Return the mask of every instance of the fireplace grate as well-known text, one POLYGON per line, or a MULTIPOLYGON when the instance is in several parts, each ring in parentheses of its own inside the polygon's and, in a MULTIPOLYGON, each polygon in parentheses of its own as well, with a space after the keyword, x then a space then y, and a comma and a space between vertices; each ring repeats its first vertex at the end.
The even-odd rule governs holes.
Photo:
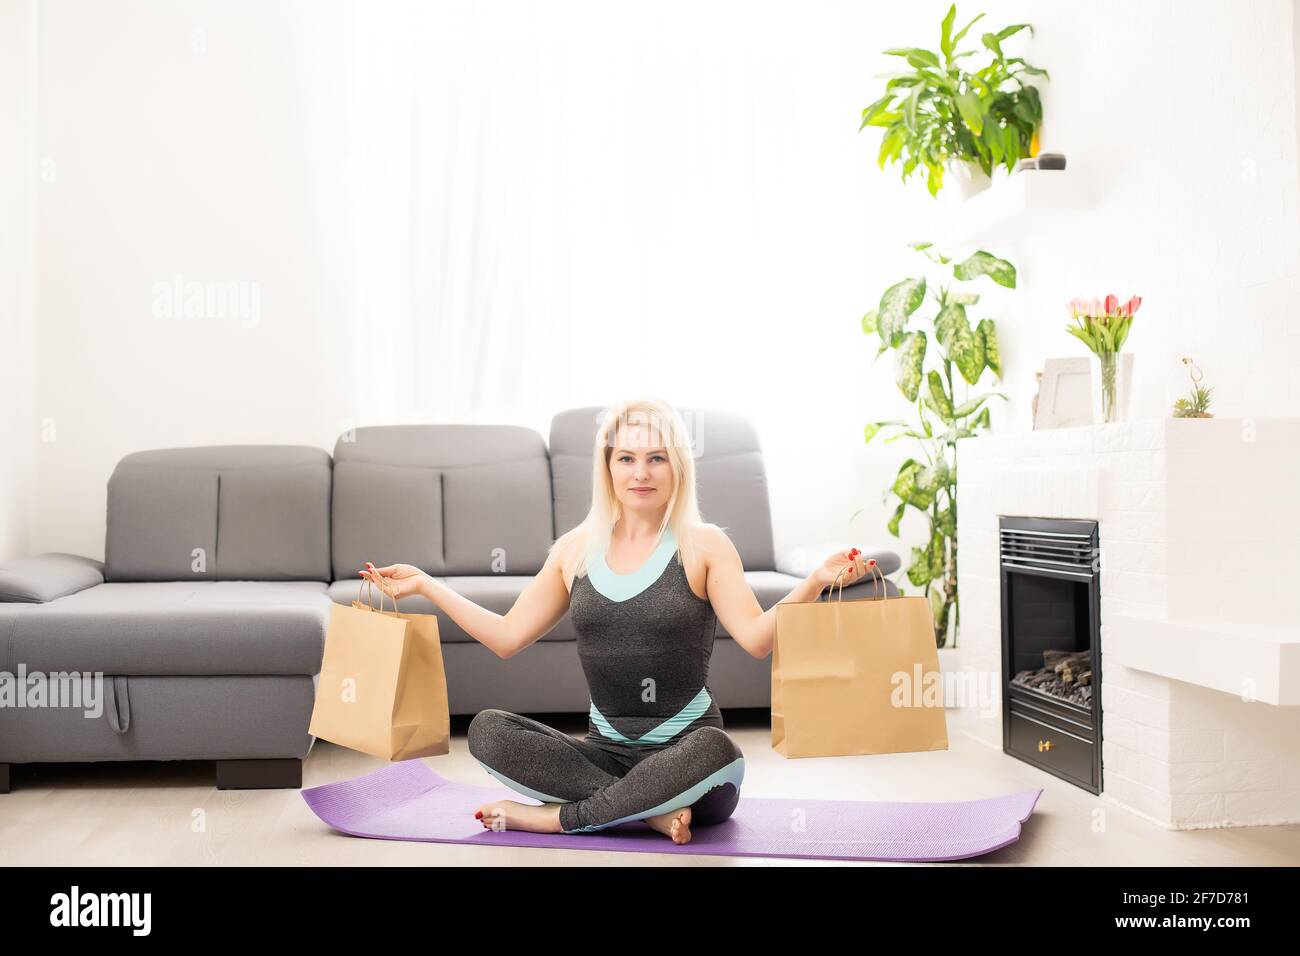
POLYGON ((1063 532, 1002 528, 1000 532, 1002 565, 1025 570, 1037 570, 1052 571, 1088 579, 1093 573, 1096 559, 1092 533, 1063 532))

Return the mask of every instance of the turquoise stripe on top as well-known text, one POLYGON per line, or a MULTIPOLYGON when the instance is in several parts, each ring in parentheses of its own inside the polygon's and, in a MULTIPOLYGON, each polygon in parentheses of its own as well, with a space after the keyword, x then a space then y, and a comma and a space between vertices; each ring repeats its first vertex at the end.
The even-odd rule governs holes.
POLYGON ((622 574, 612 571, 608 566, 602 551, 588 568, 588 579, 595 589, 611 601, 620 602, 628 600, 645 590, 660 577, 677 550, 677 541, 671 528, 665 528, 659 544, 646 561, 639 569, 629 574, 622 574))
POLYGON ((673 738, 707 711, 713 701, 706 687, 702 690, 677 714, 657 726, 639 738, 631 739, 618 732, 598 710, 592 701, 590 708, 589 715, 592 722, 604 737, 624 743, 645 745, 663 743, 673 738))

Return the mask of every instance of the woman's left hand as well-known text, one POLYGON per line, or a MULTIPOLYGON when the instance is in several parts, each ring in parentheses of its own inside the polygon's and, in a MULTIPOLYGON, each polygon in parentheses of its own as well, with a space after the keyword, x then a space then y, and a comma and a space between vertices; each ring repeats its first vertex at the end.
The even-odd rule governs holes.
POLYGON ((828 557, 824 564, 813 572, 811 579, 818 585, 823 588, 829 585, 849 585, 870 573, 870 569, 875 563, 875 559, 865 560, 857 548, 837 552, 828 557))

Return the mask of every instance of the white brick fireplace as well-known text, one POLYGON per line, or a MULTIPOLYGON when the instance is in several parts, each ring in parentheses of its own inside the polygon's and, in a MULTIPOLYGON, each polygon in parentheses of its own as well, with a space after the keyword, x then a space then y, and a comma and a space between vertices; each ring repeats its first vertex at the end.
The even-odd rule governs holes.
MULTIPOLYGON (((1300 577, 1300 419, 1145 421, 962 440, 958 445, 961 626, 961 670, 1001 673, 999 515, 1096 520, 1099 524, 1103 797, 1171 829, 1300 823, 1300 632, 1296 611, 1300 577)), ((1002 747, 1001 713, 984 710, 971 723, 973 733, 991 746, 1002 747)))

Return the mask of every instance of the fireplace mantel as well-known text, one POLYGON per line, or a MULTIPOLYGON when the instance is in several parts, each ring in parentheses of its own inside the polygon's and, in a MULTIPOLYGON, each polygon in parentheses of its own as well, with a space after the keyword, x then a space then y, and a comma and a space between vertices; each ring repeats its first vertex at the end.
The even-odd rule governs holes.
POLYGON ((958 446, 960 543, 964 563, 973 554, 996 551, 996 521, 999 514, 1092 519, 1101 522, 1102 623, 1109 662, 1275 705, 1300 705, 1300 636, 1292 577, 1300 567, 1300 506, 1293 491, 1300 466, 1300 419, 1172 419, 1064 429, 962 440, 958 446))
MULTIPOLYGON (((1104 795, 1168 827, 1187 827, 1300 822, 1300 636, 1296 610, 1300 561, 1300 500, 1294 491, 1300 466, 1300 419, 1152 420, 965 439, 957 445, 961 669, 1001 673, 998 516, 1091 519, 1099 524, 1104 795)), ((1000 715, 977 721, 973 734, 994 746, 1002 745, 1000 715)))

